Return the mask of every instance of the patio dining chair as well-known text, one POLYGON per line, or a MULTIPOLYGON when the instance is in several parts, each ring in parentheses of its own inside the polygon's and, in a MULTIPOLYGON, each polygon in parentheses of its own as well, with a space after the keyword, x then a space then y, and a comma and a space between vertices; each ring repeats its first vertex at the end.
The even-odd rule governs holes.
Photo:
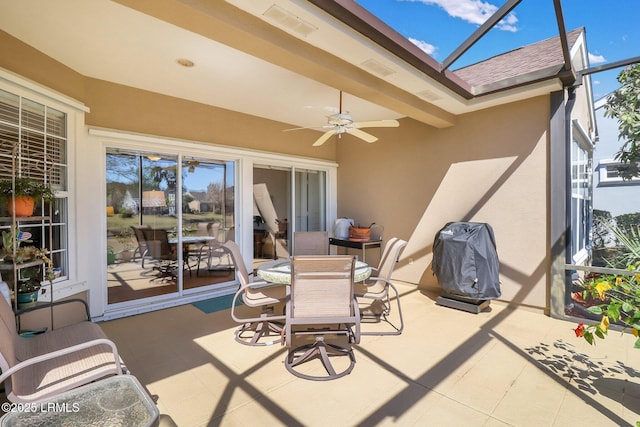
POLYGON ((149 257, 158 263, 152 268, 158 271, 158 276, 154 279, 175 279, 177 275, 178 262, 177 249, 169 243, 167 231, 163 229, 141 228, 145 240, 149 257))
MULTIPOLYGON (((378 314, 372 314, 377 319, 381 318, 394 328, 392 332, 383 331, 378 332, 370 331, 362 332, 362 335, 398 335, 402 333, 404 327, 404 323, 401 309, 399 292, 395 286, 391 281, 392 274, 401 252, 408 243, 404 240, 394 237, 389 240, 385 246, 378 267, 374 269, 372 276, 368 278, 365 282, 355 283, 355 296, 360 299, 365 299, 372 300, 372 303, 378 301, 382 302, 382 311, 378 314), (389 290, 394 290, 399 319, 399 326, 394 325, 389 319, 392 306, 389 290)), ((369 318, 369 315, 362 315, 363 319, 369 318)))
POLYGON ((220 232, 220 223, 208 222, 210 223, 198 223, 197 235, 213 237, 213 239, 202 244, 196 245, 194 248, 190 249, 190 253, 194 253, 197 260, 197 264, 196 276, 200 276, 201 264, 206 263, 206 270, 209 271, 219 268, 227 268, 231 265, 229 253, 218 239, 220 232), (223 264, 223 258, 228 262, 223 264))
POLYGON ((138 247, 134 251, 133 257, 139 256, 141 261, 141 267, 144 268, 145 258, 149 259, 149 254, 145 238, 142 229, 147 228, 147 229, 151 227, 147 225, 141 225, 139 226, 131 226, 132 229, 137 242, 138 247))
POLYGON ((360 341, 360 315, 353 292, 355 258, 351 256, 294 256, 291 264, 292 274, 286 306, 285 339, 288 350, 285 360, 285 368, 297 377, 319 381, 337 379, 350 373, 356 365, 352 345, 360 341), (337 357, 346 357, 348 361, 347 367, 337 370, 332 360, 337 357), (314 374, 320 368, 307 363, 317 359, 326 373, 314 374), (307 342, 309 335, 315 339, 312 343, 307 342))
POLYGON ((235 340, 242 344, 254 346, 263 346, 281 343, 282 323, 286 316, 282 315, 275 315, 275 304, 284 303, 286 295, 285 285, 279 284, 271 284, 265 281, 251 281, 249 273, 244 262, 238 245, 230 240, 222 244, 230 254, 236 269, 236 273, 240 286, 234 295, 231 307, 231 315, 234 321, 241 324, 234 333, 235 340), (239 297, 247 307, 260 308, 260 314, 256 317, 241 317, 237 312, 237 302, 239 297), (276 336, 273 340, 268 338, 276 336))
POLYGON ((296 231, 293 236, 294 244, 293 248, 294 252, 294 255, 329 255, 328 243, 329 241, 327 231, 296 231))

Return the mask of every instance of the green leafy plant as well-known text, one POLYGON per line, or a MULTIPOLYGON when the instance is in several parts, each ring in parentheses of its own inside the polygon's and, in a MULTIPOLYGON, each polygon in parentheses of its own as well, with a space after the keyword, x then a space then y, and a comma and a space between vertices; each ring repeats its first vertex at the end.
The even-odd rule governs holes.
POLYGON ((43 199, 47 201, 54 199, 55 195, 53 189, 42 181, 35 180, 30 178, 22 177, 16 177, 15 180, 9 179, 4 179, 0 180, 0 196, 4 199, 8 199, 14 196, 30 196, 37 200, 43 199))
POLYGON ((41 287, 41 283, 38 279, 34 278, 28 278, 18 282, 18 293, 29 293, 39 291, 41 287))
POLYGON ((611 264, 625 263, 628 274, 602 274, 592 273, 588 275, 583 282, 578 284, 582 289, 580 297, 590 313, 600 317, 600 322, 586 325, 582 321, 574 331, 577 337, 582 337, 590 344, 594 344, 596 338, 604 339, 607 335, 611 323, 622 325, 625 330, 629 330, 637 338, 634 347, 640 349, 640 276, 637 272, 640 265, 640 226, 633 224, 629 224, 623 229, 610 222, 605 225, 614 235, 617 242, 621 244, 620 253, 611 264))
POLYGON ((624 143, 614 158, 624 164, 619 169, 621 177, 627 180, 640 175, 640 64, 635 64, 627 67, 620 72, 618 79, 621 86, 607 98, 605 106, 605 116, 617 119, 618 123, 619 137, 624 143))
MULTIPOLYGON (((587 325, 581 322, 574 331, 577 337, 582 337, 590 344, 595 344, 595 338, 603 339, 607 336, 610 325, 614 323, 622 325, 625 330, 630 330, 635 337, 640 337, 640 277, 640 273, 630 275, 603 275, 594 277, 580 285, 583 287, 582 300, 592 302, 587 310, 595 315, 601 316, 600 321, 587 325)), ((635 341, 634 348, 640 348, 640 338, 635 341)), ((635 271, 637 266, 629 266, 629 271, 635 271)))
POLYGON ((10 229, 2 232, 2 238, 3 246, 6 252, 11 252, 15 246, 18 249, 21 243, 31 243, 32 241, 28 239, 21 239, 21 232, 16 227, 12 225, 10 229))
POLYGON ((625 230, 616 225, 607 225, 616 240, 621 246, 620 250, 610 263, 610 266, 614 268, 623 268, 627 266, 637 264, 640 260, 640 225, 628 225, 625 230))

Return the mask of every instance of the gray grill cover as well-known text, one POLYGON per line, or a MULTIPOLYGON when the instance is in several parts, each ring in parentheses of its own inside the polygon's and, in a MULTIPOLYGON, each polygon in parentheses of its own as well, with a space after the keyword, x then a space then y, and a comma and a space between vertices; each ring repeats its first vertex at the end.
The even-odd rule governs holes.
POLYGON ((489 224, 464 222, 449 223, 438 232, 434 239, 432 268, 445 293, 452 296, 458 296, 471 299, 484 300, 496 298, 501 296, 499 278, 499 262, 496 250, 494 232, 489 224))

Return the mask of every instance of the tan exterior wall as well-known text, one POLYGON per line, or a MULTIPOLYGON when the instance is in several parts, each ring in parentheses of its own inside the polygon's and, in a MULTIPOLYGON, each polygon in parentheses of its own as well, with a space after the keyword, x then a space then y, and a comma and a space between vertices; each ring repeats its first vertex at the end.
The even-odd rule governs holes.
POLYGON ((82 75, 34 49, 3 31, 0 31, 0 46, 2 46, 2 53, 0 57, 0 67, 38 83, 46 87, 82 102, 86 101, 84 88, 85 79, 82 75))
POLYGON ((374 222, 383 226, 385 239, 396 236, 409 240, 395 278, 424 286, 438 286, 429 268, 434 234, 448 221, 475 221, 491 223, 495 231, 500 259, 503 299, 539 307, 546 307, 548 260, 548 197, 547 193, 549 98, 542 97, 459 117, 456 126, 445 129, 435 129, 410 119, 401 120, 400 128, 371 131, 381 139, 372 145, 347 135, 340 139, 333 138, 320 149, 310 145, 319 135, 313 131, 283 132, 289 125, 85 77, 41 54, 5 33, 0 32, 3 50, 12 54, 0 56, 0 66, 85 103, 92 110, 86 116, 87 125, 162 136, 338 161, 338 215, 350 217, 363 224, 374 222))
MULTIPOLYGON (((365 144, 351 139, 338 144, 338 215, 353 218, 362 224, 374 222, 383 226, 385 239, 397 236, 409 241, 394 278, 428 287, 438 285, 431 271, 432 247, 435 233, 449 221, 469 221, 489 223, 494 228, 501 265, 502 298, 531 306, 546 307, 546 299, 548 262, 547 173, 549 110, 549 98, 545 96, 459 117, 457 126, 442 130, 427 127, 409 119, 402 120, 399 129, 385 130, 384 137, 374 144, 365 144)), ((380 137, 384 132, 376 130, 380 137)))
POLYGON ((86 119, 87 125, 200 142, 211 143, 327 160, 335 160, 336 151, 334 145, 327 144, 319 148, 311 146, 319 134, 313 131, 305 130, 290 132, 283 131, 294 126, 253 116, 137 89, 94 79, 86 79, 87 93, 87 105, 92 109, 86 119))
POLYGON ((0 60, 1 67, 84 103, 91 111, 86 116, 86 124, 92 126, 181 139, 199 142, 211 143, 327 160, 335 160, 336 152, 335 144, 326 144, 321 147, 312 147, 312 143, 319 136, 318 132, 306 130, 282 132, 294 126, 240 113, 133 88, 83 76, 0 30, 0 44, 3 50, 0 60))

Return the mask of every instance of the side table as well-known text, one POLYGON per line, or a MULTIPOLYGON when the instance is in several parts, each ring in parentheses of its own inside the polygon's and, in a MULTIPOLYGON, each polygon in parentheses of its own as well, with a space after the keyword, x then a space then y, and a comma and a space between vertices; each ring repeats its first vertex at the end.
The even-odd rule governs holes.
POLYGON ((362 261, 366 263, 366 250, 372 248, 378 248, 381 252, 381 245, 382 241, 380 240, 360 241, 346 240, 334 238, 329 238, 329 245, 330 245, 348 248, 358 249, 362 251, 362 261))
POLYGON ((136 378, 130 375, 116 375, 60 394, 38 402, 10 404, 12 411, 5 414, 0 420, 0 426, 9 427, 45 425, 58 426, 95 426, 100 425, 133 427, 138 426, 157 426, 159 422, 159 410, 148 394, 136 378))

